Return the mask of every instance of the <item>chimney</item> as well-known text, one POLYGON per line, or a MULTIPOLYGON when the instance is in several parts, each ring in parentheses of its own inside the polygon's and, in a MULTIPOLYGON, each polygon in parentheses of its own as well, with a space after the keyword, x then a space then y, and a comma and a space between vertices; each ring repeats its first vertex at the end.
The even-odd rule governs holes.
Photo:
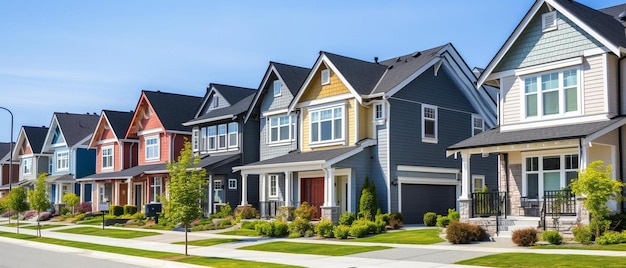
POLYGON ((380 63, 378 61, 378 57, 374 57, 374 60, 376 64, 380 63))

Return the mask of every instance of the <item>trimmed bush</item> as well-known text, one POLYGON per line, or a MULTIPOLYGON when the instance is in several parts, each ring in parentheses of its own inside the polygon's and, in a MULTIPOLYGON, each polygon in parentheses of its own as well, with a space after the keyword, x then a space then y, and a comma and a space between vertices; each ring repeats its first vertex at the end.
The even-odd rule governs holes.
POLYGON ((228 216, 232 216, 233 214, 232 208, 229 203, 226 203, 226 204, 220 207, 220 212, 219 212, 224 218, 228 216))
POLYGON ((41 212, 39 215, 39 220, 42 221, 46 221, 50 219, 52 217, 52 213, 50 212, 41 212))
POLYGON ((235 218, 239 220, 244 219, 254 219, 259 218, 259 211, 255 208, 249 205, 245 206, 240 206, 235 209, 234 214, 235 218))
POLYGON ((356 221, 351 225, 349 233, 351 235, 350 236, 358 238, 362 237, 369 233, 369 228, 367 224, 363 221, 356 221))
POLYGON ((339 225, 344 225, 348 226, 352 225, 352 224, 356 218, 355 214, 350 212, 345 212, 340 215, 338 222, 339 225))
POLYGON ((254 221, 242 221, 241 224, 241 228, 244 229, 255 230, 255 226, 263 221, 257 220, 254 221))
POLYGON ((125 205, 124 207, 123 205, 124 213, 124 214, 131 215, 136 214, 138 210, 137 206, 129 205, 125 205))
POLYGON ((350 233, 351 227, 346 225, 338 225, 333 228, 333 231, 335 238, 340 239, 347 239, 350 233))
POLYGON ((363 217, 369 220, 374 220, 378 208, 375 185, 374 182, 370 182, 369 178, 366 176, 359 201, 359 218, 363 217))
POLYGON ((22 214, 22 218, 24 219, 28 219, 33 218, 38 215, 36 210, 29 210, 27 211, 22 214))
POLYGON ((626 234, 622 232, 623 233, 612 231, 607 231, 601 236, 596 238, 596 240, 595 240, 597 244, 602 245, 617 244, 626 243, 626 234))
POLYGON ((124 208, 121 206, 113 205, 109 207, 109 214, 113 215, 114 216, 120 216, 124 214, 124 208))
POLYGON ((512 233, 512 240, 516 245, 528 247, 534 245, 537 240, 537 231, 536 229, 531 227, 532 228, 528 228, 516 230, 512 233))
POLYGON ((309 204, 309 203, 305 201, 296 209, 294 211, 296 218, 298 218, 308 221, 306 222, 310 221, 317 212, 317 209, 309 204))
POLYGON ((77 222, 82 221, 86 218, 86 214, 80 214, 76 215, 73 219, 72 222, 77 222))
POLYGON ((299 218, 297 218, 289 224, 289 230, 290 236, 293 235, 299 235, 299 237, 304 236, 307 232, 312 230, 312 226, 309 221, 299 218))
POLYGON ((90 202, 81 202, 83 203, 79 203, 76 209, 78 213, 87 213, 92 212, 92 203, 90 202))
POLYGON ((582 244, 586 245, 591 244, 593 235, 591 230, 588 225, 577 224, 573 229, 572 227, 572 232, 574 236, 574 240, 582 244))
POLYGON ((273 221, 273 231, 272 236, 275 237, 283 237, 287 235, 288 233, 288 225, 286 222, 280 221, 273 221))
POLYGON ((552 244, 557 245, 561 244, 563 238, 559 232, 555 230, 547 230, 542 233, 542 240, 546 241, 552 244))
POLYGON ((319 223, 315 225, 315 232, 317 236, 322 237, 328 238, 333 237, 333 229, 334 225, 332 221, 328 219, 322 219, 319 223))
POLYGON ((459 221, 460 219, 460 213, 455 210, 456 209, 451 208, 449 209, 448 210, 448 214, 447 216, 450 221, 459 221))
POLYGON ((450 219, 447 216, 437 215, 436 225, 440 227, 446 227, 450 223, 450 219))
POLYGON ((388 224, 391 228, 396 229, 397 229, 403 226, 403 215, 399 212, 391 212, 389 215, 388 224))
POLYGON ((426 226, 435 226, 437 222, 437 214, 434 212, 426 212, 423 217, 423 221, 426 226))
POLYGON ((481 226, 474 224, 467 223, 458 221, 453 221, 447 226, 446 233, 446 238, 450 243, 457 244, 466 244, 472 241, 481 241, 485 240, 486 236, 486 232, 481 226))
POLYGON ((256 224, 255 227, 255 231, 256 231, 258 235, 272 237, 281 237, 286 235, 288 231, 288 227, 286 223, 285 222, 275 221, 267 221, 265 222, 261 222, 256 224))

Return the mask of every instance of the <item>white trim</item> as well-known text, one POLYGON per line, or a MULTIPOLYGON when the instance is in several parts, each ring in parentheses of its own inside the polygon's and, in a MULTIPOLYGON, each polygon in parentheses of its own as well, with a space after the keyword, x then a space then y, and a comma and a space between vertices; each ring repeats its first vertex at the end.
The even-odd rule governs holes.
POLYGON ((522 68, 516 69, 512 71, 514 71, 514 75, 519 76, 524 76, 530 74, 540 73, 545 72, 550 72, 554 71, 558 69, 564 69, 568 67, 575 66, 583 64, 583 57, 579 56, 577 57, 568 59, 555 62, 552 62, 544 64, 522 68))
MULTIPOLYGON (((144 137, 144 160, 147 162, 157 161, 160 160, 160 151, 161 147, 160 140, 160 135, 151 135, 153 136, 148 136, 144 137), (148 146, 147 141, 152 139, 156 139, 156 157, 148 158, 148 146)), ((151 146, 155 146, 155 145, 151 145, 151 146)))
POLYGON ((276 115, 281 114, 287 114, 288 110, 289 109, 284 108, 283 109, 267 111, 264 111, 262 114, 263 117, 267 117, 276 115))
POLYGON ((452 185, 457 186, 460 182, 456 179, 433 178, 426 178, 406 177, 398 176, 399 184, 416 184, 437 185, 452 185))
POLYGON ((474 133, 477 128, 476 127, 474 124, 476 119, 480 119, 482 121, 482 125, 480 133, 477 134, 479 134, 485 131, 485 124, 484 119, 481 115, 472 113, 471 118, 471 136, 473 136, 478 135, 474 133))
POLYGON ((297 108, 307 107, 319 105, 326 104, 339 101, 344 100, 350 99, 354 97, 351 93, 346 93, 344 94, 336 95, 328 97, 315 99, 299 103, 294 107, 297 108))
POLYGON ((485 177, 485 175, 477 174, 472 174, 471 177, 471 181, 472 187, 471 192, 475 192, 478 190, 482 190, 486 184, 485 177), (480 188, 481 189, 477 189, 476 185, 475 184, 475 179, 480 179, 482 180, 482 184, 480 188))
POLYGON ((287 144, 291 144, 291 142, 295 140, 295 116, 290 114, 277 114, 279 115, 265 117, 266 121, 266 128, 267 132, 266 139, 266 144, 269 146, 283 145, 287 144), (288 118, 287 125, 286 123, 288 134, 286 139, 281 139, 281 128, 286 126, 284 125, 281 125, 281 121, 280 121, 283 116, 288 118), (272 139, 272 131, 273 127, 277 129, 277 138, 274 142, 272 139), (272 119, 277 119, 277 125, 275 126, 272 125, 272 119))
POLYGON ((593 141, 598 138, 618 128, 626 124, 626 118, 624 118, 594 133, 589 135, 583 139, 583 144, 586 144, 593 141))
POLYGON ((397 165, 397 170, 400 171, 418 172, 435 173, 457 174, 459 174, 461 169, 433 167, 421 166, 419 166, 397 165))
POLYGON ((112 139, 98 140, 96 144, 99 145, 101 145, 109 143, 114 143, 118 140, 114 138, 112 139))
POLYGON ((582 108, 584 105, 581 98, 583 94, 583 89, 584 85, 582 79, 584 75, 582 71, 582 66, 567 67, 560 69, 549 70, 539 73, 534 73, 518 77, 520 88, 520 121, 524 122, 533 121, 539 121, 543 122, 549 119, 560 119, 569 117, 582 115, 582 108), (558 113, 555 114, 545 115, 544 104, 545 99, 543 97, 545 91, 541 86, 543 81, 540 82, 542 75, 556 73, 557 75, 557 88, 548 90, 552 92, 556 91, 558 100, 558 113), (575 111, 567 112, 565 107, 567 106, 565 93, 566 89, 564 85, 565 78, 563 74, 568 71, 576 71, 576 103, 577 107, 575 111), (526 101, 525 82, 526 78, 536 78, 536 90, 530 95, 536 95, 536 100, 537 114, 533 116, 527 116, 526 101))
POLYGON ((331 69, 327 68, 320 71, 321 82, 321 85, 326 85, 330 84, 330 80, 331 73, 330 75, 330 70, 331 69), (325 79, 325 78, 327 78, 326 82, 325 79))
MULTIPOLYGON (((603 64, 603 75, 604 91, 603 89, 604 95, 604 110, 605 114, 610 112, 609 105, 609 100, 610 92, 608 78, 608 73, 607 73, 609 68, 608 63, 607 54, 603 54, 602 58, 603 64)), ((621 73, 617 75, 622 75, 621 73)), ((581 82, 582 84, 582 80, 581 78, 581 82)), ((617 106, 616 109, 617 111, 617 106)))
POLYGON ((139 131, 137 133, 138 136, 143 136, 151 134, 163 132, 163 128, 153 128, 155 129, 151 129, 139 131))
POLYGON ((438 107, 433 105, 426 104, 422 104, 421 107, 421 123, 420 121, 421 129, 421 134, 422 142, 437 143, 438 141, 438 123, 439 119, 438 112, 438 107), (433 109, 434 111, 434 120, 432 118, 428 118, 428 120, 430 120, 434 121, 434 132, 434 137, 426 137, 425 127, 425 123, 426 119, 424 115, 425 108, 426 109, 433 109))
POLYGON ((282 94, 282 86, 283 84, 281 80, 279 79, 277 79, 272 82, 273 98, 274 97, 280 97, 282 94), (276 91, 276 85, 277 81, 280 85, 278 88, 278 94, 276 91))
MULTIPOLYGON (((213 122, 223 120, 230 119, 234 120, 235 119, 235 115, 231 114, 227 115, 225 115, 217 117, 212 117, 196 121, 182 123, 183 126, 191 126, 200 124, 213 122)), ((185 133, 189 133, 187 132, 182 132, 185 133)), ((172 132, 174 131, 170 131, 168 132, 172 132)))
POLYGON ((106 170, 112 170, 114 169, 115 151, 115 146, 113 145, 108 145, 110 146, 105 146, 101 147, 101 156, 100 154, 101 161, 101 170, 105 171, 106 170), (111 163, 110 161, 111 166, 108 167, 104 167, 104 151, 110 149, 111 149, 111 163))
POLYGON ((583 56, 586 57, 597 56, 595 55, 603 54, 611 52, 608 48, 604 47, 600 47, 596 48, 590 49, 583 51, 583 56))
MULTIPOLYGON (((386 185, 390 188, 392 187, 391 183, 390 172, 391 161, 390 152, 389 133, 390 121, 391 118, 390 113, 390 102, 385 98, 383 98, 386 105, 386 111, 388 116, 388 120, 386 120, 386 125, 385 130, 387 139, 385 143, 386 147, 385 146, 387 162, 384 168, 387 173, 383 172, 386 181, 386 185)), ((391 189, 387 193, 387 201, 388 212, 391 212, 391 189)), ((377 143, 378 145, 378 137, 376 135, 377 143)), ((375 132, 375 127, 374 130, 375 132)), ((398 186, 399 188, 399 183, 398 186)))
POLYGON ((277 174, 269 174, 268 185, 268 197, 271 198, 275 198, 279 197, 280 188, 279 181, 279 175, 277 174), (275 190, 274 194, 272 194, 272 179, 275 179, 275 190))
POLYGON ((348 139, 347 130, 346 126, 348 117, 347 107, 347 103, 343 102, 334 103, 322 106, 312 107, 308 108, 307 110, 309 117, 309 147, 337 145, 337 143, 345 145, 348 139), (331 117, 330 121, 332 125, 331 130, 331 138, 328 140, 322 140, 321 133, 322 135, 322 125, 321 112, 330 110, 332 116, 331 117), (341 129, 341 138, 335 138, 335 131, 337 126, 334 125, 335 120, 337 119, 334 115, 334 109, 338 109, 336 108, 341 108, 341 125, 339 126, 341 129), (318 125, 318 140, 314 142, 312 133, 313 129, 312 125, 314 124, 312 117, 312 113, 318 113, 318 121, 316 122, 318 125))
POLYGON ((567 171, 565 167, 564 158, 565 155, 577 155, 578 159, 578 170, 582 169, 585 166, 580 151, 576 148, 569 149, 547 150, 543 151, 521 152, 522 172, 522 188, 520 194, 522 196, 528 196, 528 184, 527 177, 528 171, 526 169, 526 158, 538 157, 538 171, 529 171, 531 172, 538 175, 537 180, 537 192, 539 201, 543 199, 544 183, 543 173, 550 172, 559 172, 560 180, 560 185, 565 185, 564 183, 567 178, 564 176, 567 171), (559 156, 560 168, 557 170, 547 171, 543 169, 543 156, 559 156))
POLYGON ((228 181, 228 188, 229 190, 233 190, 238 188, 237 179, 229 178, 228 181), (232 182, 234 182, 234 186, 231 185, 232 182))
POLYGON ((541 14, 542 16, 541 20, 542 22, 542 31, 545 32, 556 30, 558 29, 558 19, 557 12, 555 11, 552 11, 541 14), (550 24, 546 24, 547 20, 550 20, 551 18, 550 24))
POLYGON ((376 140, 368 140, 361 143, 360 146, 356 147, 355 149, 345 153, 332 159, 326 160, 324 167, 328 168, 337 163, 346 159, 363 151, 363 149, 372 146, 376 144, 376 140))
POLYGON ((455 153, 478 154, 483 154, 503 152, 529 151, 536 150, 562 149, 563 148, 574 148, 579 146, 579 139, 575 138, 569 139, 552 141, 538 142, 534 142, 515 144, 498 145, 474 148, 461 149, 457 150, 447 150, 446 154, 448 157, 455 153))
POLYGON ((65 150, 60 150, 55 152, 54 158, 56 163, 55 164, 55 170, 58 171, 68 171, 70 167, 70 150, 68 149, 63 149, 65 150), (67 167, 60 168, 59 165, 59 154, 64 154, 67 153, 67 167))
POLYGON ((511 124, 500 126, 501 132, 521 130, 528 129, 536 128, 540 128, 548 126, 555 126, 587 123, 608 120, 609 116, 606 114, 598 114, 600 115, 584 116, 575 116, 563 118, 564 117, 556 117, 547 119, 539 120, 535 120, 511 124))
MULTIPOLYGON (((387 92, 384 96, 390 97, 394 95, 399 91, 404 88, 411 82, 418 77, 427 70, 433 65, 441 60, 438 56, 427 63, 422 67, 416 71, 407 78, 387 92)), ((441 51, 445 50, 445 48, 438 52, 438 54, 441 54, 441 51)))
MULTIPOLYGON (((355 118, 354 122, 352 122, 355 126, 354 137, 354 141, 359 141, 360 119, 360 112, 359 114, 360 107, 357 101, 355 99, 354 102, 353 106, 354 114, 354 118, 355 118)), ((349 119, 350 117, 349 110, 346 110, 346 119, 344 123, 344 128, 347 133, 349 129, 349 119)), ((346 142, 350 141, 346 138, 346 142)))

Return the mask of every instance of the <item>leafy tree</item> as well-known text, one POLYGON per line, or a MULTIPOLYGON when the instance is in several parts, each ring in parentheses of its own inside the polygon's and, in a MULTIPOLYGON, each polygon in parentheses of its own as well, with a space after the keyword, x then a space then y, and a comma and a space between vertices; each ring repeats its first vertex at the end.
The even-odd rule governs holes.
POLYGON ((368 177, 366 177, 364 185, 362 189, 360 198, 359 203, 359 216, 365 218, 369 220, 373 220, 375 216, 378 209, 375 186, 373 182, 370 182, 368 177))
POLYGON ((76 205, 78 204, 80 200, 79 196, 73 193, 65 193, 62 197, 62 202, 63 202, 68 206, 66 207, 71 207, 72 210, 72 214, 74 214, 76 205))
POLYGON ((169 190, 170 194, 167 204, 167 216, 170 221, 181 224, 185 230, 185 255, 188 255, 187 251, 188 243, 188 229, 192 222, 203 215, 200 200, 205 196, 206 186, 206 170, 202 168, 196 168, 200 161, 199 157, 193 157, 190 141, 185 140, 184 146, 176 162, 167 164, 167 168, 170 176, 169 190))
POLYGON ((31 208, 37 211, 37 235, 41 238, 40 214, 43 210, 47 210, 51 205, 46 192, 46 186, 45 179, 48 174, 44 172, 39 174, 36 182, 34 186, 34 190, 31 190, 28 194, 29 199, 31 208))
POLYGON ((608 200, 616 200, 619 192, 620 192, 624 184, 612 179, 610 176, 612 169, 611 165, 605 166, 603 161, 598 160, 593 162, 585 169, 579 173, 579 177, 571 183, 571 190, 577 195, 585 195, 586 198, 582 204, 588 209, 591 214, 592 220, 592 225, 596 226, 596 237, 600 237, 600 227, 602 222, 611 211, 607 204, 608 200))
POLYGON ((16 187, 11 190, 6 201, 9 209, 17 213, 17 234, 19 234, 19 214, 24 212, 28 210, 27 196, 26 191, 23 187, 16 187))

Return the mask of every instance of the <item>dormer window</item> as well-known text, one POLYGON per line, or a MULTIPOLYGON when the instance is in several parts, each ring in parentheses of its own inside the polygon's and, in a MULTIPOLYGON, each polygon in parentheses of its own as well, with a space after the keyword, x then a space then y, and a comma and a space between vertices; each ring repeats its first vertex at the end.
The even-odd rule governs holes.
POLYGON ((213 100, 213 108, 217 108, 219 105, 219 96, 214 95, 213 100))
POLYGON ((280 80, 275 80, 273 83, 273 95, 274 97, 278 97, 281 96, 281 92, 282 82, 281 84, 280 80))
POLYGON ((557 15, 556 11, 551 11, 553 12, 549 12, 542 14, 542 28, 543 32, 551 31, 557 29, 557 15))
POLYGON ((322 85, 326 85, 330 83, 330 71, 329 69, 325 69, 321 71, 321 83, 322 85))

